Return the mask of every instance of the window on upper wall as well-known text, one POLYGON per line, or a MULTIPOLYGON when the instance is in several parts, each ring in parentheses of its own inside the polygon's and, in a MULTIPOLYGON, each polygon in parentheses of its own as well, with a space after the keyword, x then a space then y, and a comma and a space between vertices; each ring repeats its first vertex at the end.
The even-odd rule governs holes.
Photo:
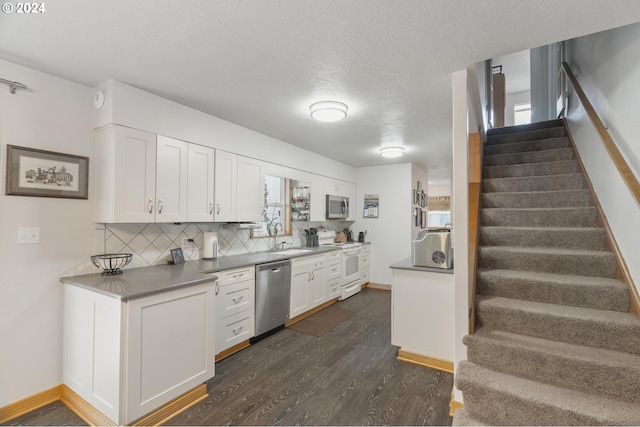
POLYGON ((291 235, 291 217, 289 213, 289 199, 288 195, 289 179, 268 175, 264 175, 264 205, 263 209, 264 217, 264 221, 258 223, 261 227, 252 230, 251 237, 269 237, 276 236, 291 235))
POLYGON ((428 197, 427 208, 428 208, 427 221, 428 227, 433 228, 438 228, 445 227, 446 225, 451 223, 451 209, 450 196, 438 196, 436 197, 428 197))
POLYGON ((531 103, 522 103, 514 105, 514 125, 518 125, 527 124, 531 123, 531 103))

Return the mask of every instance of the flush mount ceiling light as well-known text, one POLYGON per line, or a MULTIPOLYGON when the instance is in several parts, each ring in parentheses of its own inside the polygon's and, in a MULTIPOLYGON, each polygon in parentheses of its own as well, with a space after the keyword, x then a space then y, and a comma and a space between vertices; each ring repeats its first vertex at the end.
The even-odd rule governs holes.
POLYGON ((390 158, 394 158, 399 157, 403 155, 405 151, 405 148, 400 146, 393 146, 389 147, 383 147, 379 149, 380 155, 383 157, 390 158))
POLYGON ((319 121, 328 122, 335 122, 346 118, 348 108, 346 104, 335 101, 323 101, 315 103, 310 106, 311 117, 319 121))

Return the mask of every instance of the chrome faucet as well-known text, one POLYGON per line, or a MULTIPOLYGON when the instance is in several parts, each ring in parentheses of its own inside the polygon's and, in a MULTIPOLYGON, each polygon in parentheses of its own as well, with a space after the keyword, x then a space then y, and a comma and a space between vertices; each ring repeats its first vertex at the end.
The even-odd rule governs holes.
POLYGON ((282 242, 276 243, 273 248, 273 250, 286 250, 288 246, 290 246, 289 242, 283 241, 282 242))

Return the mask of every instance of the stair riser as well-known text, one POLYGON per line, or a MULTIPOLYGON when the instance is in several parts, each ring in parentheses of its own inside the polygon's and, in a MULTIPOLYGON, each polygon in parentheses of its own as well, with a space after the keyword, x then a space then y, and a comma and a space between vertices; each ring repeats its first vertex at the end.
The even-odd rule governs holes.
POLYGON ((541 403, 524 399, 501 391, 486 388, 481 385, 462 382, 457 384, 458 389, 462 390, 465 409, 472 417, 483 420, 491 420, 491 425, 608 425, 606 420, 598 419, 541 403))
POLYGON ((586 230, 580 229, 523 229, 507 227, 480 227, 480 244, 483 246, 507 246, 560 248, 588 250, 605 250, 605 239, 606 235, 604 229, 590 229, 586 230))
POLYGON ((608 252, 584 254, 578 256, 574 254, 549 254, 544 252, 532 253, 498 250, 494 247, 479 247, 479 267, 486 269, 498 269, 528 271, 536 271, 548 273, 578 275, 596 277, 615 278, 616 272, 616 260, 614 255, 608 252))
POLYGON ((561 137, 557 138, 552 138, 535 141, 531 141, 515 143, 505 144, 486 145, 484 148, 484 155, 505 154, 527 152, 546 150, 564 148, 568 148, 570 145, 567 137, 561 137))
POLYGON ((552 340, 588 346, 595 345, 600 348, 636 354, 640 353, 640 325, 619 325, 600 322, 590 319, 581 319, 551 315, 547 313, 528 311, 491 306, 487 307, 479 303, 476 309, 476 317, 479 324, 483 327, 552 340))
POLYGON ((482 209, 481 214, 481 225, 486 226, 538 227, 595 227, 597 224, 597 212, 595 208, 587 207, 585 208, 547 209, 510 209, 498 208, 482 209))
POLYGON ((629 401, 640 401, 640 368, 636 366, 608 366, 606 359, 599 364, 592 360, 582 360, 564 355, 541 351, 537 348, 527 347, 486 339, 470 337, 465 337, 465 343, 467 347, 467 360, 477 365, 508 374, 593 393, 597 392, 613 398, 617 398, 629 401))
POLYGON ((600 286, 586 286, 580 283, 576 284, 538 280, 530 280, 522 278, 486 277, 479 273, 477 284, 477 290, 478 294, 546 303, 623 312, 627 312, 629 305, 629 290, 625 287, 615 287, 604 284, 600 286))
POLYGON ((556 175, 576 173, 580 173, 579 165, 576 160, 563 160, 565 161, 552 162, 534 163, 514 165, 490 166, 483 168, 483 179, 498 178, 556 175))
POLYGON ((547 192, 524 192, 508 193, 502 192, 488 193, 482 194, 482 208, 551 208, 574 207, 586 207, 590 206, 590 196, 588 190, 573 190, 571 191, 547 192))
POLYGON ((546 191, 579 190, 584 188, 584 179, 582 174, 570 174, 568 175, 552 176, 521 178, 507 178, 487 179, 483 180, 482 186, 485 193, 496 192, 523 192, 546 191))
POLYGON ((567 136, 564 127, 552 127, 554 128, 549 128, 525 132, 521 132, 499 135, 489 134, 487 142, 488 145, 499 144, 506 144, 526 141, 530 141, 551 138, 567 136))
POLYGON ((573 150, 570 148, 565 148, 561 149, 557 149, 520 153, 493 155, 485 155, 483 159, 483 166, 492 166, 509 165, 533 163, 553 162, 558 161, 573 160, 574 158, 573 150))

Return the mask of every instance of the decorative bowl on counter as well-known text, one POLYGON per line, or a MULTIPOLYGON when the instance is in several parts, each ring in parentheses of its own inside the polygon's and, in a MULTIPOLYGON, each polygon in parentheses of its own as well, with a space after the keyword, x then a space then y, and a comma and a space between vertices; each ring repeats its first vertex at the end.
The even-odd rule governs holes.
POLYGON ((121 268, 125 267, 132 259, 132 253, 119 253, 117 254, 104 254, 91 256, 91 260, 95 266, 103 270, 102 275, 113 275, 122 274, 121 268))

